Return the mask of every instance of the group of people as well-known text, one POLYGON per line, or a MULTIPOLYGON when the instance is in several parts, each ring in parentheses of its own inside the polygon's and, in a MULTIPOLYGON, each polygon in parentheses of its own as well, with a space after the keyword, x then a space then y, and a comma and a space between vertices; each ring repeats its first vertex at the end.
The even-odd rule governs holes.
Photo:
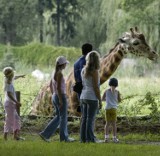
MULTIPOLYGON (((95 118, 98 110, 102 108, 102 100, 106 101, 106 105, 105 109, 106 113, 105 136, 105 142, 109 142, 109 129, 111 124, 113 131, 113 142, 117 143, 119 141, 117 137, 117 130, 116 126, 117 110, 118 103, 121 99, 119 91, 115 89, 118 85, 118 80, 115 78, 110 78, 109 83, 110 88, 105 90, 105 91, 101 99, 100 88, 100 77, 99 73, 100 65, 100 56, 98 52, 93 50, 91 44, 85 43, 82 47, 82 56, 75 62, 74 67, 75 86, 74 84, 73 89, 77 94, 80 104, 80 106, 77 111, 80 111, 82 115, 80 125, 80 143, 93 142, 98 142, 98 138, 97 140, 94 133, 95 122, 95 118)), ((68 105, 66 95, 66 87, 63 72, 69 62, 64 56, 60 56, 56 59, 56 63, 54 72, 52 75, 50 83, 50 88, 52 95, 52 102, 56 111, 56 115, 54 117, 47 125, 44 130, 39 133, 39 135, 44 141, 49 142, 51 137, 59 126, 60 141, 69 142, 75 141, 75 139, 69 137, 67 124, 67 120, 68 116, 67 113, 67 109, 68 105)), ((14 133, 14 139, 19 140, 22 138, 19 136, 20 126, 20 119, 16 111, 16 105, 20 106, 21 104, 17 101, 14 89, 13 80, 20 77, 24 77, 24 75, 14 76, 14 70, 10 67, 6 67, 3 71, 5 78, 4 88, 5 94, 5 98, 4 102, 6 117, 5 115, 4 134, 4 139, 7 140, 7 136, 8 132, 12 129, 14 133)))

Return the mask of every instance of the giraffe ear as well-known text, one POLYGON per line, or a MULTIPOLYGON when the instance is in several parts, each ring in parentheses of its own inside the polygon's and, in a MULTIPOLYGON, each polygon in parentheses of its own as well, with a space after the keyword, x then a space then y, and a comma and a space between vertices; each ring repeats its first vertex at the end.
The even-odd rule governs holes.
POLYGON ((135 32, 138 32, 138 27, 136 25, 135 30, 135 32))
POLYGON ((133 37, 134 38, 135 34, 134 36, 134 32, 133 28, 130 28, 132 38, 133 37))

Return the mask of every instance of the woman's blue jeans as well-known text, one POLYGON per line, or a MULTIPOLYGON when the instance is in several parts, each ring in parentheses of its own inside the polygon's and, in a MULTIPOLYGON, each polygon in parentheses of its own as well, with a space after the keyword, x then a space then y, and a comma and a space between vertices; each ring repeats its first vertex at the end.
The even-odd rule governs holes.
POLYGON ((90 100, 81 99, 80 102, 81 102, 82 112, 82 118, 80 130, 80 141, 83 142, 95 142, 94 128, 95 118, 95 117, 97 113, 98 105, 98 101, 90 100))
POLYGON ((47 139, 48 139, 54 134, 57 129, 58 125, 59 126, 60 132, 60 141, 67 141, 68 139, 68 135, 67 120, 68 122, 67 116, 68 118, 67 113, 67 108, 68 106, 66 96, 65 94, 62 94, 63 105, 60 111, 59 106, 59 100, 58 95, 54 94, 53 93, 52 98, 53 104, 55 108, 56 112, 56 114, 54 118, 49 122, 47 126, 41 133, 41 135, 42 135, 47 139))

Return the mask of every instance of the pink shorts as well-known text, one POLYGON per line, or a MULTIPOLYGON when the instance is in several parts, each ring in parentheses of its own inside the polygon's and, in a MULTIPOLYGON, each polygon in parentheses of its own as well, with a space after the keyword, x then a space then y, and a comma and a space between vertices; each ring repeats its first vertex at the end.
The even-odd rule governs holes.
POLYGON ((17 130, 20 130, 21 127, 20 122, 20 118, 18 114, 17 115, 16 106, 11 102, 7 101, 6 103, 5 101, 5 121, 4 128, 4 132, 9 132, 17 130))

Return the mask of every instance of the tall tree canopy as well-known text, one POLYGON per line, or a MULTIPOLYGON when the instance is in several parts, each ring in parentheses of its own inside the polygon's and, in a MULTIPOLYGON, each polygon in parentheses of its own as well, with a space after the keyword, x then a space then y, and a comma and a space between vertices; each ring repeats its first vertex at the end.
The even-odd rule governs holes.
POLYGON ((147 38, 155 50, 160 51, 159 39, 160 37, 160 0, 99 0, 40 0, 13 0, 15 1, 7 0, 0 0, 0 43, 5 43, 9 42, 13 45, 22 45, 34 41, 55 45, 71 46, 75 46, 79 47, 85 42, 91 42, 94 46, 95 49, 99 49, 103 51, 109 50, 113 45, 119 36, 125 31, 134 26, 138 26, 147 36, 147 38))

